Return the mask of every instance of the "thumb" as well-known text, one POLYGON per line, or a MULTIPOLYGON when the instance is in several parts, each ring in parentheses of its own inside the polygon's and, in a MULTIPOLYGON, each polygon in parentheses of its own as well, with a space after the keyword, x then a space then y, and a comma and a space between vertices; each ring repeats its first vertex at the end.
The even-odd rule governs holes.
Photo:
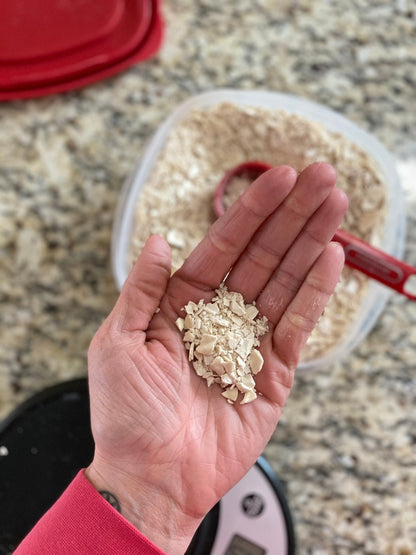
POLYGON ((165 292, 171 273, 171 255, 169 245, 161 236, 152 235, 146 242, 123 287, 114 310, 120 315, 120 321, 122 330, 130 332, 146 330, 165 292))

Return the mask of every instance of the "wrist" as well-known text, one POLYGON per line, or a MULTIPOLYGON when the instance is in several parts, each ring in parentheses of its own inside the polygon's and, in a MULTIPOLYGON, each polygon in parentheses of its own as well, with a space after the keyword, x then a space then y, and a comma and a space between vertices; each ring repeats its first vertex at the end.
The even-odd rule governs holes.
POLYGON ((114 466, 105 464, 95 459, 85 471, 85 476, 100 494, 138 530, 161 549, 170 555, 183 555, 201 521, 199 518, 184 514, 174 499, 156 485, 145 480, 138 480, 114 466))

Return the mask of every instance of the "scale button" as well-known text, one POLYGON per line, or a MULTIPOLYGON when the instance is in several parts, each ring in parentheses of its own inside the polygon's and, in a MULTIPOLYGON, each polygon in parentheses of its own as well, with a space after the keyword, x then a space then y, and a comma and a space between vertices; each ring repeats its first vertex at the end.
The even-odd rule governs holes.
POLYGON ((242 500, 241 505, 243 511, 247 516, 252 517, 256 517, 260 515, 263 511, 265 507, 265 503, 263 498, 259 494, 255 493, 247 494, 242 500))

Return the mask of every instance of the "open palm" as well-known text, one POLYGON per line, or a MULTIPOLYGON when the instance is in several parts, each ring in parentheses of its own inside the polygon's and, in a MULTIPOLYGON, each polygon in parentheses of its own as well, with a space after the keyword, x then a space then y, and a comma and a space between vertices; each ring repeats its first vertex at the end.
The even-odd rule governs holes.
POLYGON ((126 517, 169 553, 183 553, 201 519, 209 510, 253 465, 273 433, 291 388, 300 352, 335 287, 344 262, 342 248, 330 242, 347 208, 345 194, 334 188, 336 176, 332 167, 322 162, 310 166, 299 175, 291 168, 282 165, 263 174, 215 224, 178 271, 170 277, 170 249, 161 237, 154 236, 149 239, 124 286, 117 304, 94 338, 89 351, 89 371, 92 425, 96 448, 94 460, 88 472, 93 483, 118 489, 127 507, 126 517), (256 376, 256 388, 261 395, 253 403, 229 405, 221 395, 219 386, 208 387, 192 370, 175 321, 188 301, 210 300, 223 280, 230 290, 240 291, 248 302, 254 302, 271 323, 271 331, 263 338, 260 349, 265 362, 262 372, 256 376), (138 505, 140 517, 133 511, 138 505))

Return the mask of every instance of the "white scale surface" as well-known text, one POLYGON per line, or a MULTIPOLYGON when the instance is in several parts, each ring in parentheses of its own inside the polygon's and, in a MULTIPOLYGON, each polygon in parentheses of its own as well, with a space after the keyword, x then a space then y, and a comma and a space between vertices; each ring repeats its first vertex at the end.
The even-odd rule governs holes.
POLYGON ((285 516, 277 495, 265 473, 255 464, 243 479, 221 499, 218 527, 211 555, 288 555, 289 537, 286 524, 285 516))

